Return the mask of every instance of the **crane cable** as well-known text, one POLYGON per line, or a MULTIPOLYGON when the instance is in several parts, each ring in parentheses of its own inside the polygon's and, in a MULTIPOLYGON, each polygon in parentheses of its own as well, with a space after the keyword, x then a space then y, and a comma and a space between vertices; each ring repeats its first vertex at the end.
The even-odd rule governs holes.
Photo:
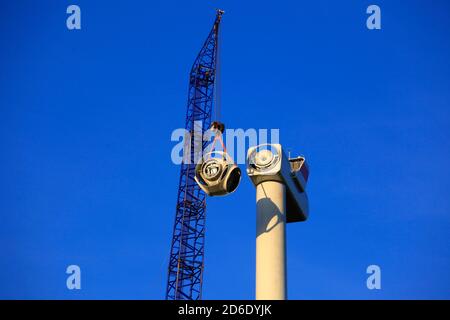
POLYGON ((221 68, 220 53, 219 28, 222 14, 225 12, 219 9, 217 11, 217 17, 215 29, 216 40, 215 38, 216 43, 214 55, 216 71, 215 70, 214 85, 214 116, 217 122, 220 122, 221 112, 221 68))
POLYGON ((213 103, 214 107, 214 116, 215 120, 210 127, 215 131, 215 136, 210 150, 214 151, 217 140, 219 140, 221 144, 223 152, 226 153, 226 148, 222 136, 225 129, 224 124, 220 122, 221 112, 221 64, 220 53, 219 28, 221 17, 224 11, 219 9, 217 11, 217 18, 215 28, 216 40, 216 48, 214 53, 215 65, 214 90, 214 99, 213 103))

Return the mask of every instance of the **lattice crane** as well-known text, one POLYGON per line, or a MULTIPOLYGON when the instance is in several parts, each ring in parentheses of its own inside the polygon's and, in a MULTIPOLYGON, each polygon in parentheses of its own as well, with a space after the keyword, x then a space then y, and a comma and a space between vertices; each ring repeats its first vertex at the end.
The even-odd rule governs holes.
POLYGON ((219 27, 223 11, 218 9, 213 27, 208 36, 191 69, 189 81, 188 102, 185 127, 192 137, 189 142, 189 161, 182 160, 177 199, 175 220, 168 269, 168 278, 166 294, 166 299, 173 300, 197 300, 202 298, 202 281, 204 266, 205 224, 206 212, 206 196, 194 180, 196 164, 194 160, 198 158, 196 143, 200 143, 203 151, 207 143, 202 141, 202 137, 195 137, 194 132, 204 132, 210 128, 213 109, 217 117, 220 112, 219 71, 219 27))

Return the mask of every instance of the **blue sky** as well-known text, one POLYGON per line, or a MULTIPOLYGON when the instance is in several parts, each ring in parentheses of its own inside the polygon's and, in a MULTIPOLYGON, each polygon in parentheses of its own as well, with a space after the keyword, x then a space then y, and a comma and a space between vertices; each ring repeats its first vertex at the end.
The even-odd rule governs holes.
MULTIPOLYGON (((165 294, 166 272, 175 206, 179 168, 171 163, 171 131, 184 125, 189 69, 212 24, 217 6, 226 10, 222 25, 222 118, 229 128, 279 128, 282 145, 309 158, 311 173, 308 187, 311 211, 309 221, 288 226, 288 289, 290 299, 379 299, 450 298, 450 64, 450 6, 446 0, 376 1, 120 1, 65 1, 1 1, 0 10, 0 298, 53 299, 163 299, 165 294), (382 269, 382 291, 369 291, 366 287, 366 268, 373 263, 382 269), (82 30, 70 31, 66 28, 66 7, 72 3, 81 6, 82 30), (69 291, 66 287, 66 266, 78 264, 82 271, 82 290, 69 291), (382 31, 369 31, 365 26, 369 4, 378 4, 382 11, 382 31)), ((208 199, 204 299, 254 298, 255 189, 245 174, 237 191, 229 197, 208 199)))

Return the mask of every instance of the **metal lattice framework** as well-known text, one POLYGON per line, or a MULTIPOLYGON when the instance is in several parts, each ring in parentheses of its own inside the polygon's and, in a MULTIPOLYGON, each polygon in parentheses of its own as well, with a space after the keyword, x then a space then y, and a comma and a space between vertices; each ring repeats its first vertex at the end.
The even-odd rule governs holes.
POLYGON ((189 161, 184 160, 181 167, 175 219, 168 271, 168 279, 166 295, 166 299, 175 300, 196 300, 201 299, 202 290, 202 279, 204 267, 205 223, 206 213, 206 196, 194 180, 195 172, 195 161, 206 146, 207 142, 203 142, 202 135, 210 126, 214 100, 214 90, 216 74, 216 67, 218 52, 218 34, 222 11, 218 11, 214 25, 192 67, 190 74, 187 112, 186 119, 186 129, 190 134, 185 150, 188 150, 189 161))

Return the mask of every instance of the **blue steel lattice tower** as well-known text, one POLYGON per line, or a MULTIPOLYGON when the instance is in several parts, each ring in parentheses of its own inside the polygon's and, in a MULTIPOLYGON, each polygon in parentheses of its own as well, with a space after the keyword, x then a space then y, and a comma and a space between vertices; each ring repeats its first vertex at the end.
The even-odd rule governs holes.
POLYGON ((195 144, 200 143, 203 151, 207 142, 202 142, 202 137, 194 136, 195 132, 203 133, 210 128, 214 99, 218 62, 218 46, 219 26, 223 12, 218 9, 214 25, 207 38, 191 69, 189 81, 188 102, 185 127, 192 137, 188 146, 190 161, 183 161, 181 168, 176 208, 176 213, 168 269, 168 280, 166 294, 166 299, 173 300, 196 300, 201 299, 202 289, 202 279, 204 267, 205 221, 206 213, 206 196, 194 180, 195 172, 195 161, 197 157, 195 144))

